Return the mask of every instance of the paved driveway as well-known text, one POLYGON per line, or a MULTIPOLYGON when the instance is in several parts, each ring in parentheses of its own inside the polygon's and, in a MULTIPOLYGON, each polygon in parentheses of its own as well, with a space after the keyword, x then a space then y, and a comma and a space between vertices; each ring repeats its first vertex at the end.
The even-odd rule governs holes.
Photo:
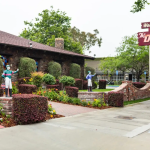
POLYGON ((150 101, 146 101, 135 105, 131 105, 123 108, 113 108, 105 110, 99 110, 67 117, 50 120, 46 122, 37 124, 22 126, 18 126, 10 128, 0 129, 0 149, 3 150, 51 150, 49 149, 58 150, 150 150, 150 133, 148 133, 150 129, 150 101))

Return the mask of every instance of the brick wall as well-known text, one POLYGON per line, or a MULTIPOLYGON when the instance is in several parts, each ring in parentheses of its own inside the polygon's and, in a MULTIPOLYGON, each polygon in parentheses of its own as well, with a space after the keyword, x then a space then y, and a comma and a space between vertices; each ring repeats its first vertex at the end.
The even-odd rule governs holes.
MULTIPOLYGON (((28 49, 17 47, 12 46, 8 46, 0 45, 0 55, 7 56, 8 58, 8 62, 11 68, 11 70, 15 71, 18 68, 20 57, 29 57, 35 59, 39 62, 39 71, 46 72, 47 72, 48 63, 53 60, 54 61, 59 62, 62 66, 62 74, 65 75, 69 75, 70 62, 71 63, 76 63, 80 65, 81 65, 81 72, 82 70, 81 76, 83 80, 84 76, 84 68, 83 70, 84 62, 84 58, 80 57, 72 56, 61 54, 51 52, 40 50, 35 50, 28 48, 28 49)), ((14 82, 16 80, 16 76, 14 76, 13 78, 14 82)))

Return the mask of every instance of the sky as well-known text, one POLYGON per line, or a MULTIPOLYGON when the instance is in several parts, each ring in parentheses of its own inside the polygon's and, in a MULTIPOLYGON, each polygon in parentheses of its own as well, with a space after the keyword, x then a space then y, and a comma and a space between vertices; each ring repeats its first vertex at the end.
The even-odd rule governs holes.
POLYGON ((16 35, 19 35, 25 27, 24 21, 32 21, 39 15, 37 14, 41 12, 45 9, 50 9, 50 6, 53 6, 55 10, 59 9, 66 12, 68 16, 72 18, 71 23, 71 27, 75 26, 82 31, 89 32, 93 32, 94 29, 98 29, 100 33, 99 33, 98 37, 102 37, 102 43, 101 47, 95 46, 90 49, 91 53, 89 51, 85 51, 85 55, 94 56, 96 53, 96 57, 100 57, 115 56, 116 54, 116 49, 120 44, 124 36, 130 36, 137 33, 137 32, 146 31, 146 30, 141 29, 141 22, 149 22, 150 20, 149 16, 150 12, 150 6, 146 6, 146 9, 141 12, 133 14, 130 11, 135 0, 73 0, 23 0, 25 1, 17 0, 0 0, 0 30, 6 32, 16 35))

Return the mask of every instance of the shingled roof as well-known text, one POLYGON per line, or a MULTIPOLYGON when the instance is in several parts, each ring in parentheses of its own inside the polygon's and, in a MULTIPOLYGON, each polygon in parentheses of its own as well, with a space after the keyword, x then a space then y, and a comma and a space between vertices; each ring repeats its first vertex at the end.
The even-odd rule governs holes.
POLYGON ((69 55, 81 57, 83 57, 87 59, 94 59, 94 57, 89 56, 76 53, 70 51, 64 50, 57 48, 42 44, 35 42, 32 41, 27 39, 16 36, 2 31, 0 31, 0 44, 4 44, 9 45, 20 47, 26 48, 30 48, 29 42, 32 42, 32 49, 48 51, 58 53, 69 55))

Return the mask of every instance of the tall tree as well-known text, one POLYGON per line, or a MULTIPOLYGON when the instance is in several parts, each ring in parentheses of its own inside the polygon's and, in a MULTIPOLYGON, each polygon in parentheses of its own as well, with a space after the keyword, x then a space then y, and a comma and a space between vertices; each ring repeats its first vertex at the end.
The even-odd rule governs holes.
POLYGON ((134 13, 142 11, 144 8, 145 10, 145 5, 148 4, 146 5, 150 5, 150 2, 149 4, 148 0, 136 0, 133 6, 131 7, 133 7, 131 11, 132 12, 134 13))
POLYGON ((40 14, 39 12, 37 19, 36 17, 34 22, 32 22, 24 21, 24 24, 28 27, 24 29, 23 28, 22 34, 21 32, 20 36, 31 40, 37 42, 51 46, 55 47, 55 38, 64 38, 64 47, 67 51, 68 50, 78 53, 83 53, 83 48, 80 42, 75 42, 71 36, 70 30, 71 26, 70 27, 71 22, 71 18, 66 15, 66 13, 59 10, 55 11, 52 6, 50 10, 47 10, 49 9, 43 10, 40 14))
POLYGON ((144 71, 148 70, 148 63, 149 57, 148 59, 149 54, 149 50, 148 46, 138 46, 138 41, 136 35, 134 35, 130 37, 128 36, 124 37, 122 42, 121 43, 120 47, 118 47, 116 51, 117 51, 117 56, 113 58, 107 58, 101 63, 100 68, 105 71, 106 70, 110 70, 108 71, 113 72, 116 70, 120 70, 124 72, 127 71, 135 72, 137 80, 138 82, 141 76, 144 72, 144 71))
POLYGON ((89 50, 91 47, 96 45, 96 44, 100 47, 101 47, 102 39, 101 37, 97 37, 97 36, 99 33, 100 32, 96 29, 95 28, 94 33, 87 32, 87 33, 83 31, 80 31, 78 28, 74 27, 72 29, 71 27, 71 31, 70 29, 72 36, 73 40, 77 42, 80 42, 84 49, 85 50, 89 50))

